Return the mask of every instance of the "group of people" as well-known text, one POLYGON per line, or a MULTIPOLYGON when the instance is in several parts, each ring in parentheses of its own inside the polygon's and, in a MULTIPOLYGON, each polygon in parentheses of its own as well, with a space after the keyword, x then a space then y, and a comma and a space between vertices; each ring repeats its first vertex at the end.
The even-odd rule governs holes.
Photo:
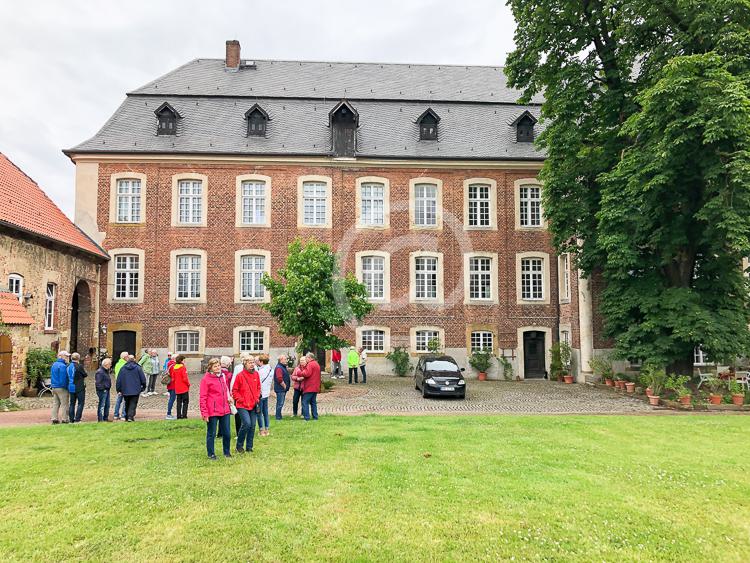
MULTIPOLYGON (((346 358, 348 369, 348 384, 359 383, 359 373, 362 377, 362 383, 365 384, 367 375, 366 371, 367 355, 366 350, 362 347, 357 348, 353 346, 349 348, 346 358)), ((333 349, 331 352, 331 379, 344 379, 341 363, 342 363, 342 355, 340 349, 333 349)))

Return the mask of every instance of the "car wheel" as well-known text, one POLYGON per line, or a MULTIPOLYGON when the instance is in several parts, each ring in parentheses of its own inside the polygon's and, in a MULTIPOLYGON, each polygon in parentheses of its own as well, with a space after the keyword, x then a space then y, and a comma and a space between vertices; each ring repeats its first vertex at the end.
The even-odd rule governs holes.
POLYGON ((422 390, 422 396, 423 398, 427 398, 428 396, 426 388, 426 387, 423 383, 422 390))
POLYGON ((415 389, 418 390, 419 390, 419 387, 416 378, 415 380, 415 389))
POLYGON ((459 396, 460 401, 461 400, 465 400, 466 397, 465 393, 459 396))

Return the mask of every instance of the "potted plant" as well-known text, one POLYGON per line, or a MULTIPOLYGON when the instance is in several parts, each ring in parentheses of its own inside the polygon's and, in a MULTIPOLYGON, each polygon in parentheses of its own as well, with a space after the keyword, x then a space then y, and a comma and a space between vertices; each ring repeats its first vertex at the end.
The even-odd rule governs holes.
POLYGON ((627 374, 623 373, 621 375, 624 382, 626 392, 631 394, 634 393, 636 383, 633 377, 627 374))
POLYGON ((737 406, 742 406, 744 403, 745 396, 742 385, 735 380, 731 380, 728 385, 729 391, 731 395, 732 403, 737 406))
POLYGON ((563 371, 563 379, 566 384, 572 384, 574 381, 574 379, 571 368, 572 356, 572 350, 570 346, 567 342, 560 342, 560 358, 562 363, 563 371))
POLYGON ((706 385, 710 391, 709 398, 709 404, 717 405, 722 403, 723 396, 722 390, 726 387, 726 383, 722 380, 716 377, 711 377, 706 381, 706 385))
POLYGON ((648 395, 649 401, 652 406, 659 406, 660 395, 667 380, 666 371, 661 367, 654 364, 649 364, 644 367, 643 373, 647 386, 651 390, 651 394, 648 395))
POLYGON ((40 381, 50 376, 50 369, 56 358, 55 352, 50 349, 44 348, 33 348, 28 350, 26 361, 26 367, 28 387, 21 392, 26 396, 32 397, 37 395, 37 386, 40 381))
POLYGON ((550 351, 551 358, 549 380, 556 379, 561 382, 563 381, 564 371, 561 355, 560 342, 552 344, 550 351))
POLYGON ((490 349, 486 349, 476 350, 469 358, 469 365, 478 372, 478 379, 484 382, 487 378, 487 374, 492 362, 493 354, 490 349))
POLYGON ((612 362, 608 355, 603 355, 601 356, 596 356, 589 361, 590 366, 595 375, 599 375, 602 380, 604 380, 607 385, 612 386, 613 374, 612 362))
POLYGON ((406 376, 410 371, 412 366, 410 362, 410 357, 406 348, 402 346, 397 346, 392 351, 387 353, 385 357, 393 363, 393 371, 397 376, 402 377, 406 376))
POLYGON ((690 406, 691 398, 691 391, 685 386, 691 377, 687 376, 671 375, 667 380, 665 387, 673 391, 681 405, 690 406))

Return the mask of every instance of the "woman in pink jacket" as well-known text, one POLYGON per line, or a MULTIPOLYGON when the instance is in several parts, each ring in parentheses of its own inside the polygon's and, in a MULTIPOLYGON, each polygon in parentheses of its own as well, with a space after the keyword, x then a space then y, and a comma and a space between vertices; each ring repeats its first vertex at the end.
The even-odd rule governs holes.
POLYGON ((206 444, 209 460, 216 460, 214 445, 216 434, 217 424, 221 429, 224 457, 231 458, 230 447, 231 440, 230 427, 231 398, 226 380, 221 370, 220 359, 213 358, 208 361, 207 371, 201 381, 199 399, 201 416, 207 424, 206 444))

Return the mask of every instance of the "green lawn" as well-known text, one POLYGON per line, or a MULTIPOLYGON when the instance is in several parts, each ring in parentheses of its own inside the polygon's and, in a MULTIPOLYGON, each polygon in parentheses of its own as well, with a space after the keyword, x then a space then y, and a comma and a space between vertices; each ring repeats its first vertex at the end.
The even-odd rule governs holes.
POLYGON ((0 560, 174 561, 179 560, 471 560, 524 559, 620 561, 647 560, 748 561, 750 550, 750 417, 692 416, 364 417, 324 417, 316 424, 289 419, 272 425, 272 436, 257 440, 255 453, 211 462, 205 458, 204 425, 198 420, 0 429, 0 560))

